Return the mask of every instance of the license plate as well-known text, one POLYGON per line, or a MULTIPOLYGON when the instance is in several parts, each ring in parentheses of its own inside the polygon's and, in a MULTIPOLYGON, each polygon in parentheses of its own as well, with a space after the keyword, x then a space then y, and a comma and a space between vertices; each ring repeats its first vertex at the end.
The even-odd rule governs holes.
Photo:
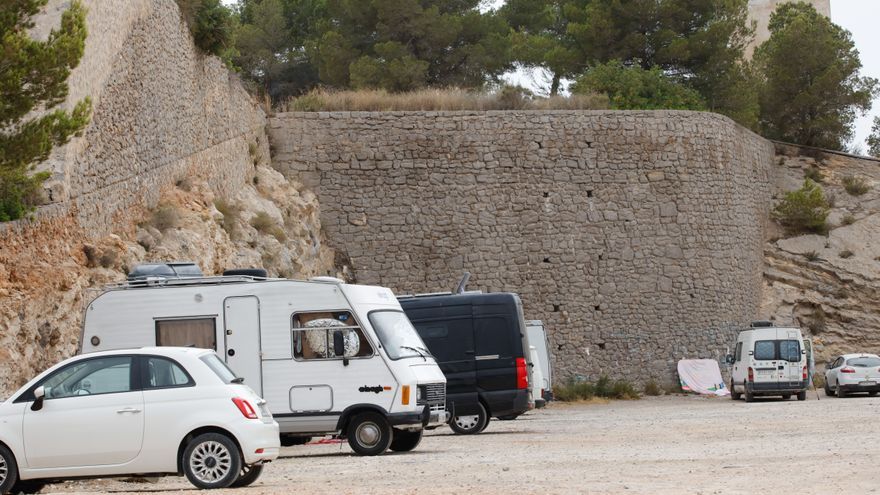
POLYGON ((760 375, 771 375, 776 370, 757 370, 759 376, 760 375))
POLYGON ((876 386, 876 382, 874 381, 862 381, 864 382, 860 382, 860 386, 876 386))

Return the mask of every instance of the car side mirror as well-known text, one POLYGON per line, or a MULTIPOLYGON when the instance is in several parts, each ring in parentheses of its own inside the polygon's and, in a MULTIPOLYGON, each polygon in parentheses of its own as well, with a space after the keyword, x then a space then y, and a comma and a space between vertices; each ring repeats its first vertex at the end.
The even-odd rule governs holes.
POLYGON ((728 354, 725 356, 725 360, 726 364, 730 365, 734 364, 735 360, 733 355, 732 354, 728 354))
POLYGON ((42 409, 45 398, 45 389, 42 385, 34 390, 34 395, 35 399, 31 407, 31 411, 38 411, 42 409))
POLYGON ((343 357, 343 366, 348 366, 349 362, 348 358, 345 355, 345 347, 344 336, 342 331, 334 331, 333 336, 333 346, 334 354, 338 357, 343 357))

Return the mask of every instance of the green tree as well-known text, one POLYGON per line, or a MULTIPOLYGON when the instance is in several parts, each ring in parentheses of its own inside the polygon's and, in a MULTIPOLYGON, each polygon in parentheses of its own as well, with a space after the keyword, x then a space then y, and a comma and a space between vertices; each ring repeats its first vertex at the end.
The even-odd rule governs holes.
POLYGON ((324 0, 242 0, 238 5, 240 13, 240 27, 236 34, 236 54, 233 60, 249 78, 253 80, 276 102, 292 96, 301 94, 317 85, 319 81, 317 68, 307 48, 312 39, 319 38, 326 23, 326 5, 324 0))
POLYGON ((755 59, 764 78, 760 91, 761 125, 764 135, 771 138, 807 145, 841 150, 853 135, 852 126, 857 113, 869 110, 874 96, 877 92, 877 80, 859 76, 861 62, 849 32, 833 23, 807 3, 787 3, 778 7, 770 19, 770 38, 756 50, 755 59))
POLYGON ((875 157, 880 158, 880 117, 875 117, 873 121, 872 131, 866 141, 868 148, 868 155, 875 157))
POLYGON ((815 182, 807 178, 800 189, 786 193, 785 197, 773 210, 772 215, 779 223, 794 233, 800 233, 809 232, 823 234, 827 231, 827 217, 830 211, 830 206, 821 187, 815 182))
POLYGON ((612 109, 668 109, 701 110, 705 108, 705 104, 697 91, 666 77, 662 70, 657 67, 646 69, 636 66, 627 67, 621 61, 614 61, 595 66, 577 80, 571 90, 575 93, 598 93, 608 95, 612 109))
POLYGON ((207 53, 219 56, 223 56, 226 51, 234 45, 233 38, 235 27, 232 12, 218 0, 177 0, 185 21, 189 27, 195 43, 200 49, 207 53))
POLYGON ((494 80, 510 68, 508 28, 504 20, 493 12, 484 13, 479 10, 480 0, 327 0, 328 16, 324 31, 313 43, 313 54, 322 83, 338 87, 357 86, 401 91, 426 86, 450 86, 476 88, 494 80))
POLYGON ((71 111, 56 108, 68 95, 67 81, 70 71, 77 66, 83 53, 86 35, 85 10, 77 0, 62 15, 60 28, 53 29, 45 41, 32 40, 28 30, 33 27, 32 17, 46 4, 47 0, 8 0, 0 4, 0 103, 0 222, 21 218, 41 200, 42 184, 48 177, 48 172, 33 174, 36 164, 46 159, 54 146, 62 145, 87 125, 91 107, 90 101, 86 99, 77 103, 71 111))
POLYGON ((575 41, 568 33, 569 13, 586 6, 587 0, 507 0, 498 13, 506 20, 513 30, 511 34, 511 47, 513 55, 517 62, 525 66, 546 68, 550 73, 552 79, 549 91, 552 96, 558 94, 562 79, 573 77, 587 68, 581 51, 575 41))

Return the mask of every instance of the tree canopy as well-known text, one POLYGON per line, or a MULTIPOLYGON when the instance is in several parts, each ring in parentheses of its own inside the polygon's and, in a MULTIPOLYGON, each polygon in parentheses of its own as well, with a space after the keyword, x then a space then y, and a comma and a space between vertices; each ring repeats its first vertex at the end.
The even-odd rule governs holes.
POLYGON ((60 27, 52 30, 46 40, 31 39, 29 31, 33 26, 32 18, 46 4, 48 0, 13 0, 0 3, 0 114, 0 221, 14 220, 23 216, 40 201, 42 183, 49 177, 48 173, 33 174, 36 164, 46 159, 54 146, 62 145, 87 125, 91 107, 90 101, 86 99, 77 103, 71 111, 57 108, 68 95, 67 80, 71 70, 77 66, 84 50, 84 41, 86 37, 85 10, 77 0, 62 15, 60 27))
POLYGON ((644 69, 638 66, 626 66, 619 61, 612 61, 607 64, 597 65, 577 80, 572 89, 576 93, 596 93, 608 95, 612 109, 664 109, 703 110, 706 105, 697 91, 666 77, 660 68, 644 69))
POLYGON ((871 102, 877 93, 877 80, 860 76, 861 62, 849 32, 833 23, 807 3, 787 3, 780 6, 771 17, 769 26, 771 37, 756 50, 755 58, 763 78, 760 94, 761 128, 764 136, 806 145, 842 150, 853 134, 853 123, 858 113, 871 109, 871 102))
POLYGON ((871 133, 865 142, 868 146, 868 154, 874 157, 880 158, 880 117, 874 117, 873 124, 871 133))

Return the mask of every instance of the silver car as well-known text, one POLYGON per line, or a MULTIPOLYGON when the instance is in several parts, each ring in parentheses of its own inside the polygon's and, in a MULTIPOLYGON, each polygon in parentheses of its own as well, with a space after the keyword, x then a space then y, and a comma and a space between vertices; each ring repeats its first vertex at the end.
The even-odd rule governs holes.
POLYGON ((874 396, 880 392, 880 356, 872 354, 846 354, 838 357, 828 366, 825 375, 825 393, 829 396, 836 395, 844 398, 847 394, 862 392, 874 396))

